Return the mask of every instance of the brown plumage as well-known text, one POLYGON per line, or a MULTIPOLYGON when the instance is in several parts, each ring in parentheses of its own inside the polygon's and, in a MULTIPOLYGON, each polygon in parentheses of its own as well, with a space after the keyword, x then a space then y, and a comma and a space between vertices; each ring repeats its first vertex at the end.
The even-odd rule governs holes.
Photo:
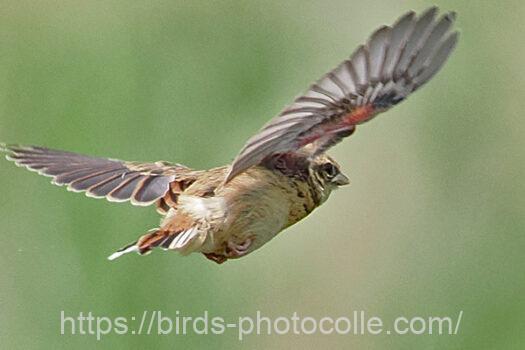
POLYGON ((178 251, 183 254, 199 252, 218 263, 243 256, 257 249, 283 230, 304 218, 327 199, 334 188, 348 184, 348 178, 340 172, 339 165, 324 152, 353 133, 357 125, 367 121, 398 103, 429 80, 440 69, 455 46, 459 34, 448 33, 456 14, 449 13, 436 20, 437 8, 431 8, 417 18, 413 12, 406 13, 391 27, 383 26, 372 35, 366 44, 359 47, 352 56, 311 86, 308 90, 249 140, 231 165, 198 172, 183 165, 164 162, 142 163, 92 157, 34 146, 0 145, 0 150, 7 152, 7 158, 19 165, 53 178, 53 183, 67 186, 70 191, 84 192, 89 196, 118 202, 129 201, 135 205, 149 205, 155 203, 158 211, 163 217, 160 225, 109 257, 114 259, 128 252, 148 253, 155 248, 178 251))

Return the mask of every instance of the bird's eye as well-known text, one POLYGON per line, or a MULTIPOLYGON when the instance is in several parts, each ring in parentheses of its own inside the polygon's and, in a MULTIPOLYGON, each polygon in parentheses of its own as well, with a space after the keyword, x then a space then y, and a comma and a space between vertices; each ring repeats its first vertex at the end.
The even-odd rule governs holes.
POLYGON ((331 179, 335 177, 337 175, 338 171, 338 169, 331 163, 325 163, 321 166, 321 170, 323 174, 327 179, 331 179))

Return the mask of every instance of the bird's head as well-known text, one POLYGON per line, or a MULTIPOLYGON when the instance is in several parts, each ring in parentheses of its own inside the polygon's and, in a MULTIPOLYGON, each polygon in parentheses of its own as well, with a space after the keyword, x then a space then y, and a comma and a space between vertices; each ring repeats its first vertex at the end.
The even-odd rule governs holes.
POLYGON ((323 194, 327 198, 331 191, 341 186, 349 184, 349 178, 341 172, 339 164, 331 157, 325 154, 320 154, 311 161, 310 168, 311 175, 317 185, 323 194))

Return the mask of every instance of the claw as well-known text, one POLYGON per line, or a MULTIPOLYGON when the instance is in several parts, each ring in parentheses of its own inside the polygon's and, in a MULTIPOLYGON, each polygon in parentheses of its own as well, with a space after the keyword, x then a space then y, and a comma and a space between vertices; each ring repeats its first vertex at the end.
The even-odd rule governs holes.
POLYGON ((249 237, 242 243, 238 244, 231 241, 228 241, 227 246, 227 252, 229 256, 235 258, 240 257, 247 254, 250 247, 253 242, 253 238, 249 237))

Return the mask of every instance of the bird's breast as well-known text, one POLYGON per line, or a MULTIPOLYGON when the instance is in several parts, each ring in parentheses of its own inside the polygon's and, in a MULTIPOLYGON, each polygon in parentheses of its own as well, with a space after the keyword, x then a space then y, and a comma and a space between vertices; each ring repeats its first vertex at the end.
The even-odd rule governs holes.
POLYGON ((310 213, 316 206, 308 188, 308 184, 304 181, 288 177, 263 167, 254 167, 236 177, 223 188, 216 193, 217 196, 223 196, 225 200, 227 211, 222 229, 216 235, 219 241, 233 240, 240 243, 249 238, 253 238, 254 242, 250 248, 251 252, 263 245, 285 228, 299 221, 310 213))

